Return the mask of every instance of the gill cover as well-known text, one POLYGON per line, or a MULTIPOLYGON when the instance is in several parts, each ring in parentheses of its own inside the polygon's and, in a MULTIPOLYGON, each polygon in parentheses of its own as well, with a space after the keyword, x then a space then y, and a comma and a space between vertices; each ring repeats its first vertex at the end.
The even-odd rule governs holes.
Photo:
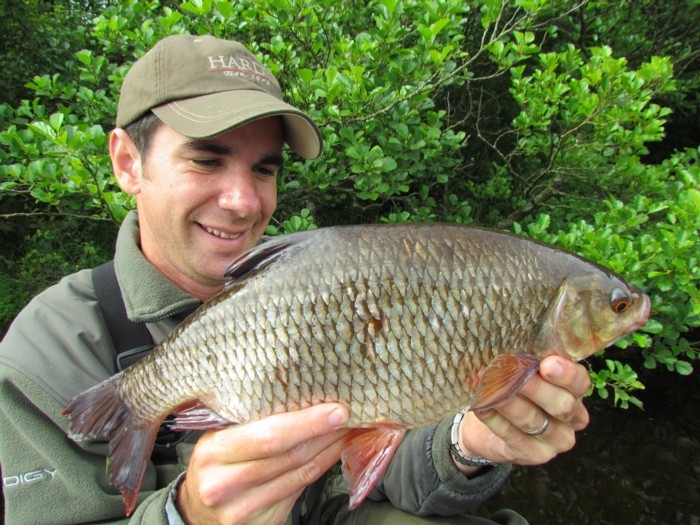
POLYGON ((589 356, 600 348, 600 343, 593 332, 590 317, 590 304, 592 276, 563 279, 558 289, 555 297, 545 314, 542 322, 534 350, 534 354, 543 355, 556 353, 570 358, 577 361, 589 356))

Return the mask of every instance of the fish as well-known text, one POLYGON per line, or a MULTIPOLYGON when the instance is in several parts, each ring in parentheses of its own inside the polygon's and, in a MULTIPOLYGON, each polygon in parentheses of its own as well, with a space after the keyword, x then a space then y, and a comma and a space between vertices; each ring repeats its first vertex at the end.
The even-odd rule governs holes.
POLYGON ((160 422, 173 413, 176 430, 220 428, 331 401, 344 404, 349 409, 349 433, 341 456, 342 471, 349 485, 350 509, 356 508, 382 475, 407 430, 434 423, 463 409, 482 410, 495 407, 512 397, 537 370, 541 359, 554 353, 578 362, 645 325, 650 313, 650 297, 608 269, 562 249, 509 233, 455 224, 382 224, 326 227, 272 238, 238 257, 226 268, 224 289, 187 318, 145 358, 70 400, 62 414, 69 417, 69 434, 74 440, 108 438, 110 479, 121 492, 127 515, 133 511, 160 422))

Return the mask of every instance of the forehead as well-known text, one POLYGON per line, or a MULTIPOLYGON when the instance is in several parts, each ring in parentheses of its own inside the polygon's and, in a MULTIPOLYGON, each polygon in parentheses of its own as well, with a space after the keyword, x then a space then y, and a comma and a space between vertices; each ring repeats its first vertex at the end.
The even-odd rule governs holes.
POLYGON ((176 131, 165 124, 161 125, 157 131, 161 144, 168 144, 174 147, 225 154, 233 150, 243 149, 250 150, 259 150, 266 153, 281 152, 284 141, 284 128, 282 120, 278 115, 255 120, 237 127, 215 136, 203 138, 191 138, 176 131))
POLYGON ((265 139, 273 141, 283 141, 284 137, 284 126, 281 116, 272 116, 254 120, 242 125, 210 138, 211 139, 219 139, 226 140, 232 138, 245 137, 252 136, 257 138, 258 140, 265 139))

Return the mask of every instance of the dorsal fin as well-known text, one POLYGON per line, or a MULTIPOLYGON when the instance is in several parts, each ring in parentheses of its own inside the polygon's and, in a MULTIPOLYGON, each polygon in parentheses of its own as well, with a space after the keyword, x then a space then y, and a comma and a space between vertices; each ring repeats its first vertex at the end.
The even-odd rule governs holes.
POLYGON ((309 230, 276 237, 264 242, 242 254, 231 262, 227 267, 224 273, 225 277, 229 278, 224 288, 225 291, 241 280, 254 274, 262 270, 283 256, 295 251, 294 248, 310 237, 318 233, 319 230, 309 230))

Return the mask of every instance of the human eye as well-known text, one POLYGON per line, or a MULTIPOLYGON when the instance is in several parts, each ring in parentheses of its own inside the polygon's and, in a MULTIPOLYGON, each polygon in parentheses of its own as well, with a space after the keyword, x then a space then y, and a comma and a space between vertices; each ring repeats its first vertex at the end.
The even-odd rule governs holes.
POLYGON ((217 168, 221 166, 220 160, 215 158, 194 158, 191 162, 199 168, 207 170, 212 170, 217 168))
POLYGON ((272 178, 276 177, 282 167, 275 165, 259 164, 254 167, 254 172, 262 178, 272 178))
POLYGON ((230 148, 213 141, 192 139, 186 142, 181 146, 182 156, 188 163, 196 169, 203 171, 211 171, 219 169, 224 165, 225 157, 230 154, 230 148))

